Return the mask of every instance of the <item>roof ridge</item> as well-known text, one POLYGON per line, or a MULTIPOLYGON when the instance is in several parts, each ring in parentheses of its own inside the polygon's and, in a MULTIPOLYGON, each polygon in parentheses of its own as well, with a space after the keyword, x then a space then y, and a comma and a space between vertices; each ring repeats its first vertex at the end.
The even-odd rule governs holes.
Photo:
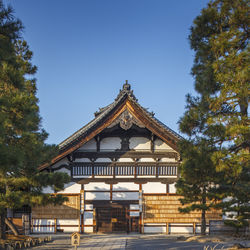
POLYGON ((180 139, 182 138, 180 135, 170 128, 163 123, 154 116, 155 114, 154 112, 150 112, 145 108, 138 103, 138 99, 136 98, 134 94, 130 84, 129 85, 127 79, 125 84, 123 84, 123 89, 120 89, 119 93, 114 101, 110 104, 102 108, 98 108, 100 109, 94 113, 95 115, 94 119, 93 119, 70 136, 60 143, 59 144, 59 149, 63 151, 67 146, 80 136, 87 132, 90 128, 96 124, 110 112, 123 98, 127 95, 129 99, 137 105, 154 121, 165 129, 171 134, 176 137, 180 139))

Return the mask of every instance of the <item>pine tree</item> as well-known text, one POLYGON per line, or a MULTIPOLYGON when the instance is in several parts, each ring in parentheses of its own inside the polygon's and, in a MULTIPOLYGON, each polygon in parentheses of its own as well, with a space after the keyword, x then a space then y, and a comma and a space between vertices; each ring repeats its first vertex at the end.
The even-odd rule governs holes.
POLYGON ((203 9, 201 13, 194 21, 189 39, 192 47, 195 53, 195 58, 192 73, 195 79, 195 88, 198 94, 195 104, 198 109, 194 110, 191 104, 187 108, 187 112, 181 120, 180 129, 189 136, 194 136, 196 139, 202 137, 213 141, 213 144, 216 149, 211 155, 211 159, 215 167, 218 174, 221 178, 216 193, 216 197, 221 199, 221 203, 224 213, 231 212, 232 218, 228 223, 238 228, 245 226, 249 217, 249 200, 250 196, 249 187, 250 182, 249 159, 250 134, 248 113, 249 93, 249 76, 248 72, 249 62, 249 47, 248 43, 249 37, 249 1, 245 0, 214 0, 209 3, 207 7, 203 9), (202 113, 198 111, 205 105, 206 109, 202 113))
POLYGON ((32 77, 36 72, 36 67, 31 64, 32 53, 26 42, 21 37, 23 27, 21 21, 17 19, 13 16, 13 9, 9 6, 6 8, 0 0, 0 212, 1 216, 0 233, 0 238, 4 238, 5 234, 5 227, 4 223, 6 216, 6 208, 20 208, 24 205, 34 206, 35 205, 43 205, 51 202, 56 204, 62 202, 66 199, 59 195, 53 197, 47 194, 42 193, 43 188, 47 186, 52 186, 56 192, 64 187, 64 183, 69 182, 69 176, 61 173, 38 172, 38 166, 48 161, 57 151, 57 146, 45 144, 45 141, 48 135, 41 127, 41 118, 39 114, 38 100, 36 96, 36 79, 32 77))
POLYGON ((210 131, 211 134, 214 128, 207 126, 206 121, 207 121, 208 103, 203 99, 191 97, 189 94, 186 99, 188 104, 184 116, 180 119, 179 124, 180 130, 188 136, 188 139, 184 139, 179 142, 179 148, 182 159, 182 163, 180 166, 180 177, 178 180, 176 185, 177 189, 177 193, 183 196, 180 200, 181 204, 186 206, 179 208, 179 212, 188 213, 192 211, 201 211, 201 234, 206 235, 206 212, 218 205, 218 201, 216 192, 216 188, 215 188, 219 181, 219 176, 216 172, 215 166, 212 160, 212 156, 216 149, 214 145, 213 137, 210 137, 208 133, 204 135, 205 131, 210 131))

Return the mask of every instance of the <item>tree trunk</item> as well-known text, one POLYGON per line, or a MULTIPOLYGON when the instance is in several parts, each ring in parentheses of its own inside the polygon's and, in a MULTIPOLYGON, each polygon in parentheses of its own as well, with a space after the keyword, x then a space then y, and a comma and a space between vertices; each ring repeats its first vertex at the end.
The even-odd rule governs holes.
POLYGON ((5 219, 7 214, 6 209, 2 209, 1 211, 0 209, 0 239, 5 239, 6 237, 6 228, 5 219))
POLYGON ((206 216, 206 211, 204 210, 202 210, 202 216, 201 231, 201 235, 206 235, 206 217, 205 214, 206 216))
POLYGON ((206 189, 204 186, 203 190, 202 199, 202 204, 204 207, 202 210, 201 226, 201 235, 206 235, 206 212, 205 208, 206 202, 206 189))

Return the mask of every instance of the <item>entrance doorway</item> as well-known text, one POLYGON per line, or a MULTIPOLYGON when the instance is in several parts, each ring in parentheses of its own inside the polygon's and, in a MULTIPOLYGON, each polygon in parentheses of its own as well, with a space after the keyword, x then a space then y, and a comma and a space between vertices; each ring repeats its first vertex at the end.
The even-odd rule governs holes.
POLYGON ((128 222, 127 207, 122 205, 111 205, 107 207, 98 207, 96 210, 96 214, 97 232, 109 233, 114 232, 127 232, 128 230, 128 222))

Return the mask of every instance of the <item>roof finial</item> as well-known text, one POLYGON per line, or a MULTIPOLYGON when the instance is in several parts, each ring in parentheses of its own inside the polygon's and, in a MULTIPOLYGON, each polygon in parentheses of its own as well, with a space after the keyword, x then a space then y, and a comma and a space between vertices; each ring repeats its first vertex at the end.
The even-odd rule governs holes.
POLYGON ((123 90, 125 90, 130 91, 131 87, 129 83, 128 84, 128 80, 125 80, 125 84, 123 86, 123 90))

